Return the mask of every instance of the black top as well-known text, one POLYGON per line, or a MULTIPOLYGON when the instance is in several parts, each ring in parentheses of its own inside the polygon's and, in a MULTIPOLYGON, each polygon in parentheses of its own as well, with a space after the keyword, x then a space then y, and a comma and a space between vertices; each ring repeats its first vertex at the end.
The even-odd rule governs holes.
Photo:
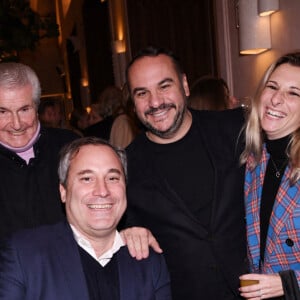
POLYGON ((290 136, 287 136, 280 139, 274 140, 270 140, 266 139, 266 144, 267 150, 270 155, 270 158, 267 165, 266 172, 264 179, 262 194, 260 213, 260 240, 261 238, 260 247, 261 259, 263 262, 267 235, 269 225, 269 221, 272 211, 275 200, 281 180, 288 162, 288 158, 286 152, 287 147, 290 140, 290 136))
POLYGON ((203 141, 195 143, 201 136, 197 131, 197 127, 194 121, 189 131, 181 140, 167 144, 160 144, 154 143, 147 139, 147 148, 151 157, 149 157, 153 163, 157 171, 164 179, 184 201, 189 210, 193 213, 202 225, 207 229, 209 224, 211 213, 211 207, 213 192, 213 186, 214 174, 211 162, 203 146, 203 141))
POLYGON ((92 256, 79 246, 78 247, 79 251, 89 293, 89 300, 120 300, 118 265, 116 255, 113 256, 111 260, 106 266, 102 267, 99 262, 95 260, 92 256))

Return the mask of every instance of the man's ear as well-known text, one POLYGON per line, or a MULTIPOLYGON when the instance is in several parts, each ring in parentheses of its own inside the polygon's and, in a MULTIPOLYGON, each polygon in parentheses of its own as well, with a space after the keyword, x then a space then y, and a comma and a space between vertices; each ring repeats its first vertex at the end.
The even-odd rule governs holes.
POLYGON ((186 74, 183 74, 182 78, 182 82, 185 94, 187 97, 191 94, 190 93, 188 82, 187 79, 186 74))
POLYGON ((61 200, 64 204, 66 201, 66 191, 65 187, 61 184, 60 183, 59 187, 61 199, 61 200))

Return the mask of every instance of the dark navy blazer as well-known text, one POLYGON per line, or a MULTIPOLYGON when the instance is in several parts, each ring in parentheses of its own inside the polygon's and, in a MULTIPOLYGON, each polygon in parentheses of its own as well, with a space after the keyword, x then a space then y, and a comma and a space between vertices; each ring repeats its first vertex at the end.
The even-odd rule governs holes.
MULTIPOLYGON (((54 225, 40 227, 19 232, 1 244, 0 261, 0 299, 11 300, 74 300, 89 300, 88 291, 77 245, 70 227, 67 222, 61 222, 54 225)), ((130 256, 127 247, 122 247, 117 254, 120 288, 120 300, 162 300, 171 299, 170 284, 167 268, 163 256, 152 252, 147 260, 138 261, 130 256)))

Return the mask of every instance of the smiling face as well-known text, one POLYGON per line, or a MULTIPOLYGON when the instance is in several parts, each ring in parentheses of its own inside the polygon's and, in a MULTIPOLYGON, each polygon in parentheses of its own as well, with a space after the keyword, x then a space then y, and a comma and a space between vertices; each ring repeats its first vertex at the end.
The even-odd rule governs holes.
POLYGON ((190 93, 185 75, 179 75, 170 57, 166 55, 162 54, 154 57, 146 56, 138 59, 133 63, 128 71, 128 79, 131 95, 135 105, 135 110, 139 119, 147 127, 150 139, 159 143, 166 139, 170 141, 179 139, 186 133, 190 126, 191 122, 191 117, 189 113, 186 109, 187 97, 190 93))
POLYGON ((126 208, 126 201, 125 178, 120 160, 117 155, 109 146, 103 145, 86 145, 81 147, 78 153, 72 158, 67 178, 66 187, 60 185, 61 200, 65 203, 68 221, 84 236, 89 239, 104 237, 114 236, 117 225, 126 208))
POLYGON ((38 124, 37 110, 32 98, 32 89, 31 85, 27 85, 27 86, 11 89, 0 88, 0 142, 1 142, 11 147, 18 148, 26 146, 33 137, 37 130, 38 124))
POLYGON ((259 109, 260 119, 262 128, 266 133, 268 138, 272 140, 281 138, 290 134, 297 130, 300 126, 300 67, 293 66, 289 64, 282 64, 273 71, 263 90, 260 98, 259 109))

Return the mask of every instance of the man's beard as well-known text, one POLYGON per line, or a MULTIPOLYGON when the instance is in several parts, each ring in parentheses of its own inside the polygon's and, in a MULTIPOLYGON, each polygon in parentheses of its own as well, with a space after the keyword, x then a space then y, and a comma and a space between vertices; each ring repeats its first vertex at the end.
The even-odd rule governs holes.
MULTIPOLYGON (((173 137, 182 125, 184 117, 186 110, 186 105, 185 105, 181 108, 183 109, 178 110, 174 118, 173 123, 168 129, 163 131, 159 130, 154 127, 148 122, 144 120, 143 119, 143 124, 152 134, 161 138, 166 139, 173 137)), ((157 111, 164 109, 172 108, 176 109, 176 106, 173 104, 168 104, 162 103, 159 107, 155 108, 151 108, 145 112, 145 115, 154 113, 157 111)))

